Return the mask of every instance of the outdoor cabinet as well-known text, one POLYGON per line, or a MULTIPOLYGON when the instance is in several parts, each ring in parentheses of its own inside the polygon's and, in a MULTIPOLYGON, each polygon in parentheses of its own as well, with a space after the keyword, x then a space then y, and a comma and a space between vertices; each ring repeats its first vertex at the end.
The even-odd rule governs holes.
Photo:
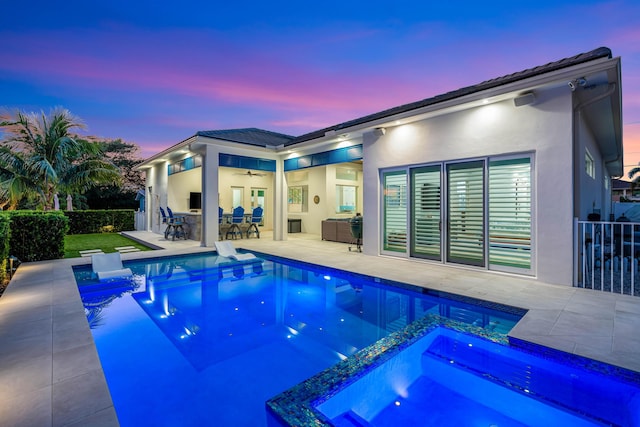
POLYGON ((300 233, 301 231, 301 219, 288 219, 288 233, 300 233))
POLYGON ((354 240, 351 234, 349 219, 329 219, 327 220, 323 220, 321 229, 322 231, 322 240, 341 242, 346 243, 350 243, 354 240))

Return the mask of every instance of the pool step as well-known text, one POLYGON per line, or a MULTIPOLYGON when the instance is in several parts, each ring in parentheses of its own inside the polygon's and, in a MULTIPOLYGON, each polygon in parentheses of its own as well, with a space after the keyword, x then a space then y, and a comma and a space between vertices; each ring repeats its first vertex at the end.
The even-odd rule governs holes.
POLYGON ((351 410, 344 413, 332 420, 331 419, 332 424, 336 427, 369 427, 371 424, 366 420, 351 410))
POLYGON ((210 280, 214 281, 227 280, 233 281, 268 274, 273 268, 273 263, 257 261, 240 263, 234 262, 199 268, 188 267, 184 268, 180 267, 169 267, 161 271, 157 271, 153 273, 147 273, 147 280, 154 280, 156 286, 169 287, 180 286, 188 282, 199 281, 203 280, 206 281, 210 280))
POLYGON ((625 395, 625 401, 636 399, 640 400, 640 387, 615 380, 605 373, 580 369, 506 346, 497 346, 482 339, 465 335, 460 339, 442 335, 437 337, 423 354, 423 371, 428 372, 429 360, 435 360, 465 371, 538 400, 562 407, 568 412, 577 412, 592 419, 624 426, 633 411, 620 399, 625 395))

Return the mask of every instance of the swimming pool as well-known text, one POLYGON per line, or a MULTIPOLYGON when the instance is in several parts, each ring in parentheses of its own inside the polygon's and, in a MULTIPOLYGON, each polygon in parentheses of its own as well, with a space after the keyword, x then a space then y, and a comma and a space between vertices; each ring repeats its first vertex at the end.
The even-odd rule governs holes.
POLYGON ((90 266, 75 267, 74 272, 121 426, 168 425, 267 426, 265 402, 293 386, 370 346, 386 336, 400 337, 407 326, 427 315, 459 324, 479 335, 506 343, 506 334, 525 312, 518 309, 444 294, 401 284, 259 254, 256 262, 237 264, 210 253, 195 255, 150 259, 124 263, 134 272, 134 281, 115 281, 105 284, 92 280, 90 266))

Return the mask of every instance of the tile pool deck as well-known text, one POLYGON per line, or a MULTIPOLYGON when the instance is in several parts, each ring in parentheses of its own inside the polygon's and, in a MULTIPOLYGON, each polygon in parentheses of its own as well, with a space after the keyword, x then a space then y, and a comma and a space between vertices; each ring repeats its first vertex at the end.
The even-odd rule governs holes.
MULTIPOLYGON (((25 263, 20 266, 0 301, 0 417, 2 426, 117 426, 118 422, 73 276, 72 266, 89 263, 90 259, 77 258, 65 260, 25 263)), ((262 233, 264 237, 234 241, 237 247, 389 279, 528 309, 528 313, 510 333, 514 337, 640 372, 640 298, 540 283, 526 278, 386 257, 373 257, 349 251, 346 244, 322 241, 317 235, 294 234, 286 241, 272 241, 270 233, 262 233)), ((193 241, 166 241, 161 235, 145 232, 129 232, 130 236, 157 246, 163 250, 123 254, 124 260, 213 250, 193 241)))

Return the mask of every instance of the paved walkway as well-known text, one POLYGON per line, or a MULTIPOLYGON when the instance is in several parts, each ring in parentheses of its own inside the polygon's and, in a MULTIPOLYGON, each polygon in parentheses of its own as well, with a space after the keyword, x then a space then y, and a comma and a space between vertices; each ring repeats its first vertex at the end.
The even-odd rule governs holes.
MULTIPOLYGON (((27 263, 20 266, 0 302, 0 424, 8 426, 117 426, 117 419, 70 266, 89 263, 90 259, 76 258, 67 260, 27 263)), ((375 257, 348 250, 349 245, 322 241, 316 235, 294 234, 286 241, 273 241, 269 233, 263 232, 260 239, 251 238, 233 241, 236 247, 248 249, 399 281, 525 308, 530 310, 511 332, 512 336, 609 363, 640 372, 640 298, 538 283, 526 278, 388 257, 375 257)), ((161 235, 145 232, 130 232, 131 236, 164 249, 158 251, 123 253, 124 260, 211 250, 193 241, 167 241, 161 235)))

